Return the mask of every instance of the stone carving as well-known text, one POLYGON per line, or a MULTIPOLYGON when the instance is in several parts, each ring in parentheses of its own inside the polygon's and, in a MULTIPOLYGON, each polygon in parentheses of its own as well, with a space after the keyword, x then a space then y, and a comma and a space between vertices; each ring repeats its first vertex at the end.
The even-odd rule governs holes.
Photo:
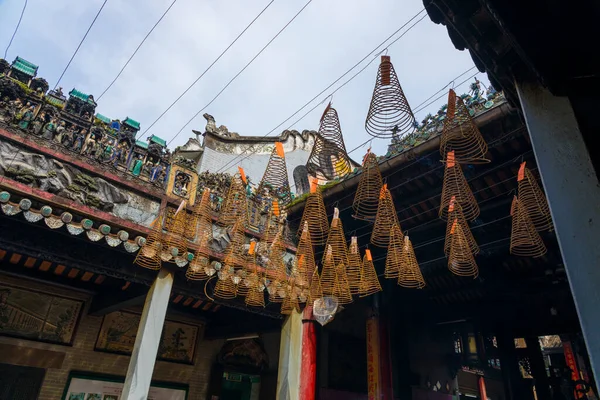
POLYGON ((235 132, 230 132, 226 126, 222 125, 217 128, 214 117, 206 112, 203 116, 207 121, 206 128, 205 126, 205 131, 211 133, 224 137, 229 138, 235 138, 239 137, 239 134, 235 132))
POLYGON ((82 204, 107 212, 111 212, 115 204, 123 204, 128 202, 128 195, 110 183, 101 178, 89 176, 82 171, 70 165, 40 154, 32 153, 7 142, 0 141, 0 174, 17 181, 53 194, 70 199, 82 204))

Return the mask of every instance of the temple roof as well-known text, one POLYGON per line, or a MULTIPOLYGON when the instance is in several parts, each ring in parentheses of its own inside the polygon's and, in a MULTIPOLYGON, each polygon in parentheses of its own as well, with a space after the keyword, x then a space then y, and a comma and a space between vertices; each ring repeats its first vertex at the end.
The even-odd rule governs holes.
POLYGON ((36 76, 37 72, 38 66, 20 57, 16 57, 16 58, 11 67, 32 77, 36 76))
POLYGON ((146 142, 138 140, 136 140, 135 145, 142 148, 147 149, 149 144, 146 142))
POLYGON ((111 123, 111 119, 101 114, 97 113, 94 117, 106 124, 110 124, 111 123))
POLYGON ((126 118, 123 122, 123 124, 125 124, 134 129, 139 130, 140 128, 140 123, 128 117, 126 117, 126 118))
POLYGON ((79 99, 83 101, 87 102, 91 104, 95 104, 95 102, 89 97, 91 96, 82 92, 81 92, 74 88, 69 92, 69 96, 71 96, 79 99))
POLYGON ((149 138, 149 141, 156 143, 164 147, 168 146, 167 145, 167 142, 163 139, 157 136, 153 135, 152 134, 149 138))

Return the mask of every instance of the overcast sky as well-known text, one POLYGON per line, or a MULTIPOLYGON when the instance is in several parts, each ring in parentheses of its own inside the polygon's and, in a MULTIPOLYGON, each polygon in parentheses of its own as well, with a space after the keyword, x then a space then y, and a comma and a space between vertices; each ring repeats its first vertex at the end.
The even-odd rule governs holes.
MULTIPOLYGON (((243 135, 263 136, 339 77, 424 7, 421 0, 314 0, 305 10, 206 111, 215 117, 217 123, 243 135)), ((142 47, 120 78, 99 102, 97 111, 111 118, 123 119, 127 116, 139 121, 143 132, 185 88, 195 80, 271 0, 177 0, 174 6, 142 47)), ((109 0, 60 84, 66 92, 74 87, 97 98, 112 80, 142 39, 173 0, 109 0)), ((104 0, 29 0, 21 26, 7 55, 9 63, 18 55, 40 66, 38 76, 46 78, 52 88, 104 0)), ((456 50, 450 42, 445 27, 433 24, 428 16, 387 50, 412 109, 474 65, 468 53, 456 50)), ((181 101, 152 128, 151 133, 170 140, 190 118, 210 101, 223 87, 294 15, 307 2, 298 0, 277 0, 230 50, 181 101)), ((351 149, 370 138, 364 129, 364 121, 369 105, 378 66, 378 60, 333 96, 333 105, 339 113, 347 149, 351 149)), ((25 0, 0 0, 0 56, 2 56, 17 23, 25 0)), ((326 102, 290 128, 299 130, 316 129, 326 102)), ((184 143, 192 136, 192 129, 204 131, 205 121, 201 114, 170 144, 171 149, 184 143)), ((445 97, 416 114, 419 121, 429 112, 435 113, 445 101, 445 97)), ((279 134, 312 107, 326 98, 324 93, 308 108, 272 134, 279 134)), ((387 140, 374 139, 372 146, 377 155, 386 152, 387 140)), ((350 155, 359 161, 366 147, 350 155)), ((463 94, 468 88, 466 82, 456 91, 463 94)), ((474 70, 459 79, 457 83, 474 74, 474 70)), ((487 78, 481 74, 477 77, 487 85, 487 78)))

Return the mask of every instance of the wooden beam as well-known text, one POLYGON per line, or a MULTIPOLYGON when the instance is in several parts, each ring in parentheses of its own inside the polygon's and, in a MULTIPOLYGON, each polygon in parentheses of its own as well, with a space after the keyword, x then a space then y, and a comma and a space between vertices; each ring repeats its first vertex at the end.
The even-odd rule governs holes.
POLYGON ((108 291, 94 296, 88 312, 89 315, 98 316, 102 316, 115 311, 119 311, 123 309, 143 305, 147 291, 147 287, 140 287, 127 291, 119 291, 121 292, 108 291))

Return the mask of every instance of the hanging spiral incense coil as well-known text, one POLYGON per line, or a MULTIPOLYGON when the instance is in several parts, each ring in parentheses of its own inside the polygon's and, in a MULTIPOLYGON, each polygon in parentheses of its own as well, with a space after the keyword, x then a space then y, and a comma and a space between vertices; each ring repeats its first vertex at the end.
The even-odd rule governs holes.
POLYGON ((360 255, 356 236, 351 237, 351 243, 349 248, 348 259, 348 265, 346 270, 347 274, 347 278, 351 294, 354 295, 359 294, 360 286, 361 275, 362 265, 362 260, 360 255))
POLYGON ((290 315, 295 311, 299 313, 300 309, 298 301, 298 297, 294 289, 293 283, 292 283, 286 287, 286 295, 282 303, 281 310, 281 314, 286 315, 290 315))
POLYGON ((319 130, 309 157, 306 166, 310 174, 318 177, 320 176, 326 180, 332 180, 343 177, 352 171, 352 164, 347 153, 337 112, 329 103, 324 112, 321 118, 319 130))
POLYGON ((279 232, 282 230, 283 226, 280 222, 279 217, 273 213, 273 210, 271 210, 268 215, 263 234, 263 241, 266 245, 270 247, 274 241, 279 232))
POLYGON ((360 297, 365 297, 373 294, 383 290, 382 289, 373 262, 371 253, 369 249, 366 249, 364 258, 363 259, 363 271, 361 277, 360 291, 359 292, 360 297))
POLYGON ((422 273, 417 261, 412 244, 408 236, 404 236, 404 243, 402 251, 403 260, 400 267, 398 281, 398 285, 408 288, 414 288, 421 289, 426 286, 422 273))
POLYGON ((371 135, 378 138, 382 138, 403 137, 415 129, 415 118, 400 84, 389 56, 382 56, 378 71, 374 90, 370 106, 365 123, 365 129, 371 135))
POLYGON ((198 252, 204 254, 208 252, 213 239, 213 227, 212 212, 210 206, 210 189, 204 188, 201 199, 197 201, 194 207, 191 220, 192 220, 195 232, 194 232, 192 237, 195 238, 198 245, 198 252))
POLYGON ((150 227, 150 232, 144 243, 141 247, 136 256, 134 263, 144 268, 155 270, 159 270, 162 265, 160 254, 164 245, 163 242, 163 238, 162 225, 163 215, 159 215, 153 222, 150 227))
POLYGON ((337 277, 336 266, 333 257, 332 252, 332 248, 329 244, 326 249, 322 265, 321 277, 320 281, 322 292, 324 296, 330 296, 334 295, 335 284, 337 277))
POLYGON ((524 161, 520 167, 518 175, 518 194, 519 200, 526 210, 537 231, 551 231, 553 228, 553 223, 546 197, 542 188, 538 185, 537 181, 531 172, 526 166, 524 161))
POLYGON ((403 259, 404 237, 398 225, 395 223, 391 230, 389 243, 384 272, 385 279, 398 279, 403 259))
POLYGON ((177 262, 187 255, 187 240, 185 237, 185 232, 188 216, 185 208, 185 204, 184 202, 170 222, 170 223, 166 228, 167 232, 164 236, 164 245, 161 254, 162 260, 166 262, 177 262))
POLYGON ((379 196, 383 182, 376 155, 368 151, 363 163, 362 172, 352 207, 354 211, 354 218, 367 221, 374 222, 376 218, 379 201, 379 196))
POLYGON ((338 302, 341 304, 348 304, 353 301, 347 277, 345 265, 339 264, 336 268, 336 277, 334 285, 333 295, 338 298, 338 302))
POLYGON ((196 280, 200 281, 202 280, 206 280, 210 277, 207 273, 208 268, 210 261, 206 256, 201 254, 202 253, 197 252, 195 256, 191 262, 190 262, 186 271, 186 278, 190 280, 196 280))
POLYGON ((451 228, 451 238, 450 249, 448 259, 448 267, 451 272, 459 276, 466 276, 476 278, 478 275, 478 267, 461 226, 456 219, 455 219, 451 228))
POLYGON ((298 236, 300 236, 305 224, 308 224, 308 229, 310 233, 312 241, 314 245, 322 245, 326 242, 329 231, 329 224, 322 194, 317 190, 316 192, 310 193, 306 200, 302 218, 301 221, 298 236))
MULTIPOLYGON (((342 222, 339 217, 339 208, 334 208, 334 213, 326 244, 326 249, 331 249, 331 257, 334 265, 341 265, 348 266, 348 248, 347 246, 342 222)), ((323 254, 323 261, 327 255, 323 254)))
POLYGON ((271 283, 268 288, 269 298, 270 302, 282 302, 286 295, 285 286, 287 283, 287 276, 285 263, 284 260, 285 248, 279 232, 276 238, 270 249, 268 262, 267 265, 267 276, 271 283))
POLYGON ((387 184, 384 184, 380 192, 378 209, 371 237, 371 243, 376 246, 381 247, 388 247, 390 238, 391 230, 394 225, 397 225, 400 229, 400 225, 391 194, 387 188, 387 184))
POLYGON ((449 152, 454 150, 455 156, 455 161, 460 164, 478 164, 490 162, 485 156, 488 150, 487 145, 463 101, 452 89, 449 90, 448 106, 442 134, 440 142, 440 153, 445 161, 449 152))
POLYGON ((528 257, 539 257, 545 254, 547 250, 529 215, 528 211, 520 200, 515 195, 511 206, 512 224, 510 246, 510 253, 514 255, 528 257))
POLYGON ((251 275, 249 279, 256 280, 257 283, 256 286, 251 286, 245 299, 245 304, 249 306, 256 307, 265 307, 264 288, 261 290, 259 286, 259 278, 255 275, 251 275))
POLYGON ((230 242, 229 243, 225 250, 223 260, 225 264, 235 267, 244 267, 246 264, 246 259, 244 249, 245 241, 246 237, 243 228, 243 221, 238 219, 234 224, 229 233, 230 242))
POLYGON ((228 226, 232 225, 241 219, 243 222, 245 228, 247 219, 248 207, 245 185, 240 175, 237 174, 232 177, 230 186, 227 194, 225 197, 218 221, 221 225, 228 226))
POLYGON ((282 143, 276 142, 264 173, 257 190, 257 194, 264 197, 271 197, 277 199, 283 207, 289 204, 292 200, 284 151, 282 143))
POLYGON ((479 248, 474 238, 467 222, 463 214, 461 206, 456 202, 455 197, 452 197, 448 208, 448 220, 445 239, 444 250, 447 257, 449 253, 451 241, 451 229, 455 220, 461 225, 461 229, 464 234, 472 253, 475 255, 479 253, 479 248))
POLYGON ((237 295, 237 288, 232 279, 235 272, 233 267, 224 264, 221 268, 217 273, 217 282, 214 289, 213 294, 216 297, 223 299, 234 299, 237 295))
POLYGON ((476 200, 465 178, 460 165, 454 161, 454 152, 449 152, 446 163, 442 190, 441 201, 439 212, 439 217, 444 220, 448 220, 448 209, 451 201, 454 197, 456 203, 460 205, 464 216, 470 222, 479 216, 480 210, 476 200))
POLYGON ((315 266, 310 282, 310 285, 308 297, 308 303, 312 305, 314 301, 323 297, 323 294, 321 284, 321 280, 319 275, 318 268, 315 266))
POLYGON ((299 284, 302 286, 308 286, 312 275, 312 272, 316 266, 313 247, 310 234, 306 223, 303 230, 297 247, 296 258, 296 267, 299 284))

